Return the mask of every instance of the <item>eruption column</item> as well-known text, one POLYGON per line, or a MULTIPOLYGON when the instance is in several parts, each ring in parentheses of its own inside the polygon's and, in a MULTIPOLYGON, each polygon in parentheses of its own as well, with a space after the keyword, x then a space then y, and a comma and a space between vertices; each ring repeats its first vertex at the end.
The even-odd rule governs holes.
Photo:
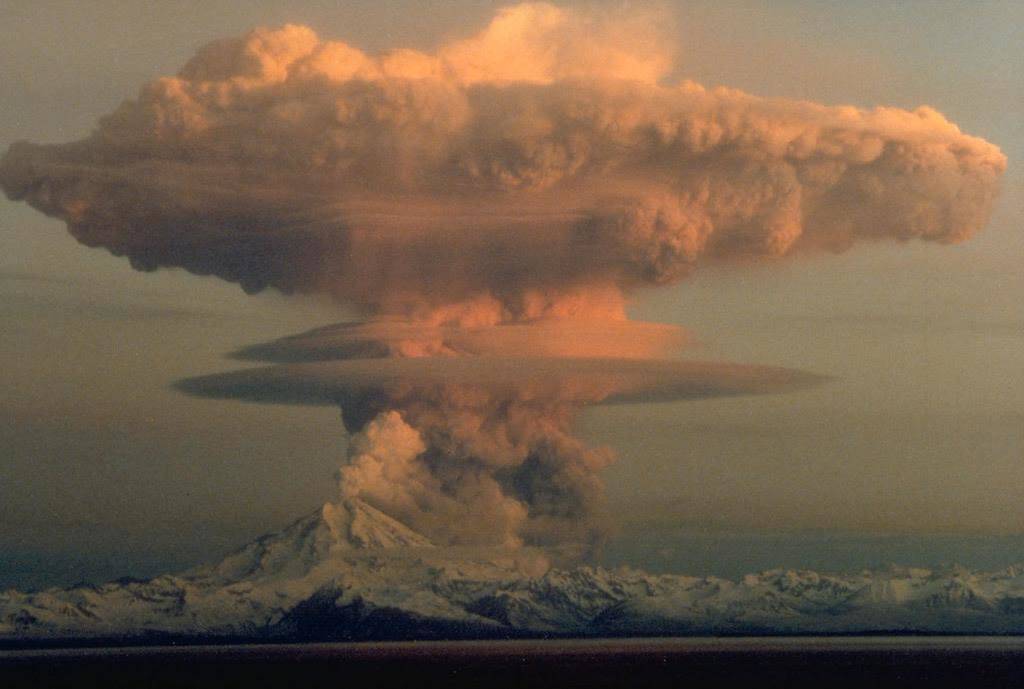
POLYGON ((569 433, 573 419, 584 404, 647 398, 666 399, 787 389, 808 377, 779 369, 658 361, 681 344, 682 334, 664 326, 629 324, 625 302, 636 289, 670 283, 711 262, 780 259, 880 240, 961 242, 986 224, 1006 160, 995 145, 965 134, 934 109, 858 108, 759 97, 685 81, 667 84, 673 51, 650 16, 581 13, 537 2, 502 9, 482 32, 427 53, 400 48, 372 57, 342 42, 322 40, 307 26, 262 29, 204 46, 176 75, 154 80, 80 141, 57 145, 13 144, 0 162, 0 184, 6 194, 63 221, 80 242, 126 256, 137 270, 173 267, 229 280, 252 292, 266 288, 327 295, 372 319, 365 325, 325 329, 239 352, 241 358, 268 359, 280 366, 185 381, 183 389, 213 396, 340 405, 353 442, 341 478, 342 493, 363 497, 429 533, 456 542, 516 543, 589 538, 607 450, 587 448, 569 433))

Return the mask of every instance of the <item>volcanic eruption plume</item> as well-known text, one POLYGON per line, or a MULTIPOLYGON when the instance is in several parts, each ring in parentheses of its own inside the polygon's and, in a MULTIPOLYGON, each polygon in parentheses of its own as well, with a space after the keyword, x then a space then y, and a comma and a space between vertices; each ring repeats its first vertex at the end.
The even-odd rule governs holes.
POLYGON ((996 146, 961 131, 934 109, 832 107, 665 81, 672 64, 670 45, 644 17, 587 14, 539 3, 504 8, 479 35, 445 44, 430 54, 402 48, 374 56, 296 25, 260 30, 205 46, 177 74, 145 85, 83 140, 63 145, 13 144, 0 164, 0 183, 7 195, 63 220, 77 240, 125 256, 141 271, 173 266, 237 282, 245 289, 325 294, 364 313, 368 322, 324 328, 238 352, 238 358, 271 361, 274 366, 184 381, 179 386, 195 394, 278 402, 338 404, 352 437, 340 487, 435 537, 452 542, 515 543, 587 538, 609 450, 588 448, 571 434, 572 419, 585 404, 777 391, 811 381, 810 375, 773 368, 663 360, 686 342, 678 328, 626 321, 624 305, 632 290, 673 282, 710 261, 764 259, 839 250, 870 240, 962 241, 986 223, 1006 161, 996 146))

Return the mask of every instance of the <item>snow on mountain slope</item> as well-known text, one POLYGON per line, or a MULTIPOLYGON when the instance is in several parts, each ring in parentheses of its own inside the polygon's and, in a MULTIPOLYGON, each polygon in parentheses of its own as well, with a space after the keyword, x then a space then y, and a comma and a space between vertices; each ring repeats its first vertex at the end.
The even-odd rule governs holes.
POLYGON ((902 568, 833 577, 807 571, 769 571, 734 581, 718 578, 647 574, 633 569, 552 568, 541 551, 436 547, 427 539, 363 502, 334 503, 277 533, 260 538, 216 564, 145 581, 125 580, 99 585, 26 593, 14 591, 0 592, 0 640, 169 637, 199 637, 327 639, 455 637, 555 634, 589 635, 608 634, 942 632, 1024 633, 1024 566, 987 574, 953 568, 942 571, 902 568))

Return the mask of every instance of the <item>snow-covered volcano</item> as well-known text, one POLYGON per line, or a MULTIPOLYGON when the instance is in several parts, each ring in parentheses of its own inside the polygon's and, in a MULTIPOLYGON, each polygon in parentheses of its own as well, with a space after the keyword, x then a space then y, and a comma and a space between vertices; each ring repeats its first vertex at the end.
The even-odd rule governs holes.
POLYGON ((369 639, 570 635, 915 632, 1024 633, 1024 565, 993 573, 976 573, 956 568, 940 571, 906 568, 833 576, 807 571, 772 570, 734 581, 712 577, 652 575, 631 569, 556 568, 540 550, 439 547, 363 501, 333 503, 277 533, 262 537, 215 564, 148 580, 122 580, 101 585, 25 593, 14 591, 0 592, 0 640, 203 638, 246 639, 369 639))

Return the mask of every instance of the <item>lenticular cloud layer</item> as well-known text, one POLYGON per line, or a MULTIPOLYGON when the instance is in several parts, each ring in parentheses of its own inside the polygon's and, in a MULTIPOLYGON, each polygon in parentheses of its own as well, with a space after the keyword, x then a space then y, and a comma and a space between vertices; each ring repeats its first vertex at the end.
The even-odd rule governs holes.
POLYGON ((623 303, 633 289, 678 281, 705 262, 736 259, 754 260, 849 247, 859 241, 919 239, 944 243, 962 241, 986 223, 1006 160, 995 145, 963 133, 934 109, 855 108, 773 99, 667 80, 672 53, 645 17, 585 14, 538 3, 503 9, 479 35, 441 45, 433 54, 402 48, 374 56, 296 25, 257 30, 203 47, 177 74, 147 84, 81 141, 60 145, 13 144, 0 163, 3 192, 63 221, 77 240, 127 257, 138 270, 177 267, 239 283, 244 289, 324 294, 363 312, 368 322, 331 326, 237 351, 234 357, 279 365, 183 380, 178 388, 201 396, 266 402, 339 405, 351 441, 339 481, 342 497, 365 500, 439 542, 505 544, 587 541, 597 533, 602 489, 599 471, 614 458, 609 449, 588 447, 571 433, 573 421, 586 404, 788 391, 818 380, 801 372, 765 367, 664 360, 688 342, 680 328, 626 321, 623 303))
POLYGON ((205 46, 174 76, 157 79, 103 120, 88 139, 64 145, 14 144, 0 164, 0 183, 6 193, 64 221, 79 241, 128 257, 139 270, 178 267, 240 283, 244 288, 326 293, 371 313, 391 313, 443 321, 504 321, 582 313, 621 314, 621 291, 678 280, 705 260, 781 256, 816 249, 842 250, 860 240, 886 239, 958 242, 985 224, 1006 160, 997 147, 962 132, 932 108, 866 110, 750 96, 739 91, 663 81, 672 57, 646 21, 586 16, 541 3, 503 9, 481 34, 443 45, 432 54, 400 49, 373 56, 297 25, 261 30, 205 46))
POLYGON ((685 336, 675 327, 630 321, 550 320, 526 324, 442 326, 389 319, 329 326, 234 352, 235 358, 275 362, 279 364, 181 380, 177 389, 202 397, 267 403, 338 406, 351 439, 340 475, 341 496, 366 501, 442 543, 506 545, 590 542, 601 537, 602 471, 615 457, 609 448, 589 447, 572 433, 573 422, 586 405, 700 399, 721 396, 777 393, 804 388, 822 380, 818 375, 772 367, 662 359, 686 344, 685 336))

